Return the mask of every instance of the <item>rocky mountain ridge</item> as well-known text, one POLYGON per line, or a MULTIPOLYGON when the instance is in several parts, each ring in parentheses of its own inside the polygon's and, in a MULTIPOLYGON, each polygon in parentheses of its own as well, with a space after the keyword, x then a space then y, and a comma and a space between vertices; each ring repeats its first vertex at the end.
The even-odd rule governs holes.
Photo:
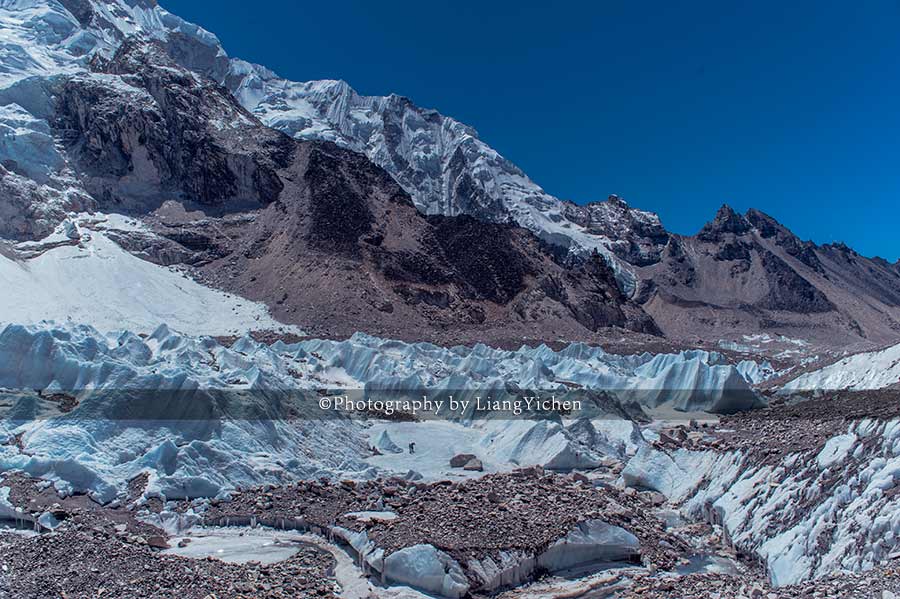
POLYGON ((841 245, 818 245, 800 239, 773 218, 754 208, 742 216, 726 205, 694 236, 668 235, 665 243, 654 245, 659 261, 641 265, 636 272, 641 282, 636 298, 655 319, 666 335, 682 338, 724 338, 727 332, 764 331, 840 347, 864 347, 895 342, 900 331, 900 268, 883 260, 866 258, 841 245))

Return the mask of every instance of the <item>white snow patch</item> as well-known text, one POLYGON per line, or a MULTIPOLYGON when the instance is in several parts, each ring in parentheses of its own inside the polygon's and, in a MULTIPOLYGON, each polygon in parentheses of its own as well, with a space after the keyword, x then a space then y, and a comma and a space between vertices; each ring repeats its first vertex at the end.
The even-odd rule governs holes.
MULTIPOLYGON (((165 323, 175 330, 192 335, 228 335, 268 329, 301 333, 298 328, 280 323, 271 318, 265 306, 203 286, 176 271, 142 260, 123 250, 100 231, 82 237, 78 243, 49 249, 30 259, 15 260, 0 254, 0 278, 5 290, 0 296, 0 317, 3 321, 30 324, 47 321, 84 323, 106 332, 125 329, 148 333, 165 323)), ((69 235, 60 232, 59 239, 52 236, 44 242, 56 242, 69 235)), ((21 248, 33 251, 41 244, 23 244, 21 248)))

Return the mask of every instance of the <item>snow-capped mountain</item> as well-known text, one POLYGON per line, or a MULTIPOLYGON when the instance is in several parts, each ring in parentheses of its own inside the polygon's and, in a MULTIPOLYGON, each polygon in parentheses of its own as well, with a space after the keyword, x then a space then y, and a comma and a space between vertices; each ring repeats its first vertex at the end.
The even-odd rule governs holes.
MULTIPOLYGON (((290 82, 263 67, 229 57, 215 35, 170 13, 151 0, 0 0, 0 196, 0 238, 35 239, 51 234, 68 213, 134 205, 135 197, 155 193, 154 180, 164 184, 179 180, 178 193, 194 194, 202 204, 209 189, 217 196, 236 189, 253 201, 275 198, 278 190, 257 183, 272 180, 272 169, 228 140, 231 127, 267 125, 298 140, 327 141, 360 153, 387 172, 410 197, 419 211, 428 215, 469 215, 499 224, 511 219, 567 255, 596 250, 605 256, 621 289, 648 310, 666 336, 683 339, 737 338, 742 334, 765 331, 832 344, 857 343, 862 350, 900 338, 900 272, 896 265, 864 258, 838 246, 812 247, 769 217, 754 210, 749 219, 736 215, 733 223, 716 221, 694 238, 667 233, 656 214, 631 208, 618 196, 581 206, 549 196, 523 172, 484 143, 472 128, 397 95, 362 97, 343 81, 290 82), (85 132, 77 119, 97 113, 104 88, 118 93, 109 110, 120 104, 141 105, 147 90, 124 82, 121 74, 99 72, 126 39, 148 39, 157 42, 177 64, 189 70, 198 91, 212 79, 225 87, 238 102, 221 102, 219 131, 206 131, 226 149, 216 153, 216 164, 198 174, 185 156, 168 156, 162 171, 142 158, 144 133, 136 128, 94 162, 117 165, 115 184, 73 162, 65 146, 85 132), (59 100, 68 101, 64 86, 94 89, 59 123, 59 100), (230 181, 222 188, 217 173, 227 171, 230 181), (237 169, 235 153, 250 166, 237 169), (131 93, 133 102, 120 101, 131 93)), ((130 118, 153 133, 152 115, 134 113, 130 118)), ((158 135, 149 135, 160 151, 172 144, 158 135)), ((87 145, 102 141, 109 132, 93 131, 87 145)), ((195 125, 206 117, 193 115, 195 125)))
MULTIPOLYGON (((31 111, 31 123, 46 131, 56 163, 40 184, 28 175, 47 162, 15 146, 1 178, 14 190, 5 201, 14 217, 0 226, 0 236, 25 238, 25 243, 8 247, 10 274, 54 260, 35 255, 26 238, 44 238, 68 212, 85 210, 132 214, 149 226, 112 232, 116 243, 163 267, 182 265, 213 286, 266 304, 280 322, 309 324, 312 334, 344 337, 361 330, 395 338, 457 342, 540 340, 551 328, 556 339, 589 340, 613 325, 653 335, 658 330, 642 310, 621 293, 611 269, 599 257, 587 256, 576 264, 566 264, 525 228, 465 216, 424 215, 391 176, 364 156, 330 142, 298 140, 264 125, 225 88, 175 62, 168 41, 129 36, 110 56, 101 44, 86 70, 16 80, 13 89, 41 80, 43 93, 26 98, 30 107, 48 116, 42 120, 31 111), (63 205, 48 201, 50 190, 67 191, 78 199, 63 205)), ((152 268, 125 268, 127 253, 114 254, 115 242, 102 252, 125 270, 144 273, 148 289, 151 280, 172 281, 172 274, 152 268)), ((23 286, 17 286, 0 304, 15 313, 35 315, 23 286)), ((72 240, 73 249, 49 248, 52 257, 95 256, 99 241, 72 240)), ((192 291, 186 305, 204 305, 207 301, 192 291)), ((257 313, 261 330, 276 327, 257 313)), ((28 142, 13 134, 13 142, 28 142)))
MULTIPOLYGON (((7 91, 6 101, 32 92, 38 82, 22 83, 25 78, 83 71, 94 54, 108 57, 127 36, 144 36, 162 41, 178 63, 210 77, 229 88, 242 105, 268 125, 299 139, 326 140, 364 154, 391 174, 424 213, 450 215, 467 214, 498 223, 511 219, 547 241, 579 254, 595 250, 612 257, 611 247, 630 253, 631 238, 623 238, 622 217, 646 230, 662 229, 657 216, 651 213, 627 208, 618 200, 610 211, 603 202, 583 208, 551 196, 529 179, 527 175, 481 140, 474 129, 436 111, 419 107, 403 96, 360 96, 346 82, 329 80, 300 83, 284 80, 264 67, 228 57, 216 36, 165 11, 152 0, 99 2, 95 0, 11 0, 0 3, 0 21, 7 52, 21 57, 0 67, 0 85, 7 87, 18 82, 16 93, 7 91)), ((610 260, 625 291, 633 290, 635 282, 626 261, 610 260)))

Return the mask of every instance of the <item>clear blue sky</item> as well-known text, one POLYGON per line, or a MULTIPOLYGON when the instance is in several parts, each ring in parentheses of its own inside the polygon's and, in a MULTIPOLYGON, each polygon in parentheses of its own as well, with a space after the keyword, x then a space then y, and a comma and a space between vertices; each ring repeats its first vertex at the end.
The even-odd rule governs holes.
POLYGON ((899 258, 900 194, 900 1, 826 2, 655 2, 541 3, 494 1, 332 1, 160 0, 163 7, 218 34, 230 55, 261 63, 291 80, 341 78, 364 94, 398 93, 476 127, 484 140, 517 164, 551 194, 581 203, 618 193, 634 206, 656 211, 671 231, 694 234, 724 201, 741 211, 754 206, 775 216, 801 236, 821 243, 843 240, 863 254, 899 258))

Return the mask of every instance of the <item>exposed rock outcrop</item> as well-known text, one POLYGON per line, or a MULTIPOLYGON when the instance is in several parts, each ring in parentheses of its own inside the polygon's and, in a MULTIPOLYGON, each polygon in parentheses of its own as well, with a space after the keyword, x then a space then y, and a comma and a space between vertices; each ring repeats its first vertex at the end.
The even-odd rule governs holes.
POLYGON ((275 200, 283 186, 275 170, 285 166, 294 144, 284 135, 263 127, 218 86, 185 70, 171 68, 172 61, 159 45, 134 39, 124 42, 110 61, 97 61, 94 69, 100 73, 73 77, 63 87, 58 104, 56 125, 69 140, 69 153, 77 159, 86 188, 102 201, 101 208, 123 207, 141 210, 151 209, 172 197, 207 206, 243 207, 265 205, 275 200))

